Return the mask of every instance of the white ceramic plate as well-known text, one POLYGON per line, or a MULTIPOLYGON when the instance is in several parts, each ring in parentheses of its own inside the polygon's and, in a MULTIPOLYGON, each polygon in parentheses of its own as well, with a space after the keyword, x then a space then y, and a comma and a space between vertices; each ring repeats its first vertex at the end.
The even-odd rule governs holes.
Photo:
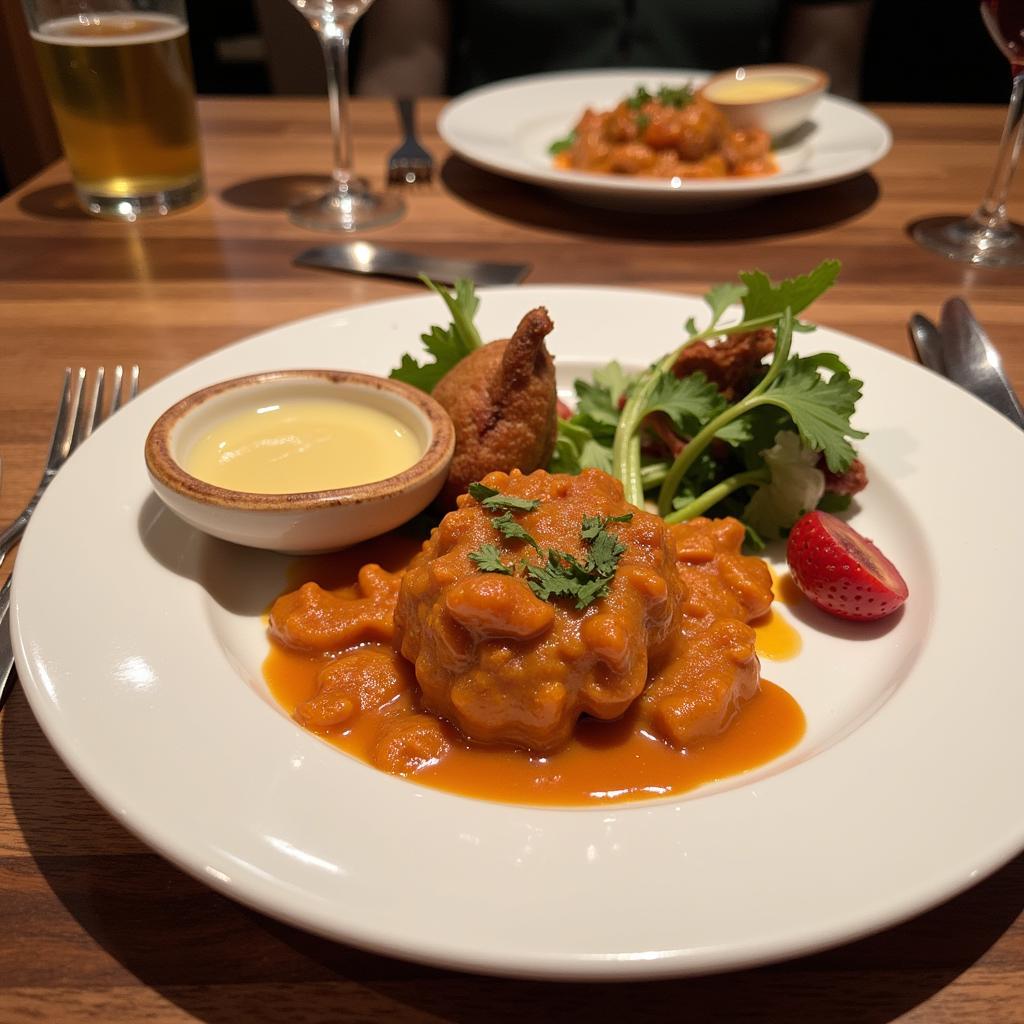
MULTIPOLYGON (((873 479, 854 522, 899 563, 913 594, 902 615, 882 625, 845 625, 813 611, 802 612, 803 655, 763 670, 797 697, 808 717, 807 737, 789 754, 762 769, 675 800, 570 810, 507 806, 442 793, 375 771, 297 727, 272 701, 259 674, 266 643, 259 615, 285 584, 285 559, 207 539, 178 522, 151 493, 143 462, 143 438, 160 412, 187 393, 223 378, 292 366, 333 366, 383 374, 444 314, 437 298, 427 295, 332 313, 268 331, 203 359, 153 386, 106 424, 71 458, 45 496, 25 536, 16 569, 13 625, 20 678, 41 726, 73 772, 112 814, 172 861, 220 891, 286 921, 371 950, 469 970, 553 978, 647 978, 736 968, 817 950, 892 924, 951 896, 1000 866, 1023 847, 1024 699, 1019 660, 1020 476, 1006 471, 1024 459, 1024 433, 952 385, 890 354, 830 330, 798 336, 799 348, 837 350, 868 383, 857 423, 872 432, 861 448, 873 479)), ((551 340, 563 376, 618 356, 643 365, 678 342, 686 317, 704 315, 698 299, 617 289, 535 286, 483 291, 479 322, 484 337, 506 336, 526 309, 544 303, 557 325, 551 340)))
POLYGON ((458 155, 489 171, 549 188, 578 200, 616 208, 690 210, 750 202, 774 194, 804 190, 857 175, 886 155, 893 141, 887 125, 860 105, 829 95, 823 96, 813 113, 810 130, 799 142, 777 149, 779 174, 762 177, 683 181, 675 185, 669 180, 559 170, 553 167, 548 145, 571 130, 586 107, 609 109, 642 83, 652 87, 689 81, 699 85, 709 77, 708 73, 673 69, 634 69, 551 73, 508 80, 473 90, 445 105, 437 125, 442 138, 458 155))

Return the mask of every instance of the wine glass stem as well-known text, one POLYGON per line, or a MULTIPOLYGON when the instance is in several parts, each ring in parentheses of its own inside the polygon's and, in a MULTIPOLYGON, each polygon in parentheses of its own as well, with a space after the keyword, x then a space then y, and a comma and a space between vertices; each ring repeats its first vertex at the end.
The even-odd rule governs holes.
POLYGON ((349 114, 348 59, 349 32, 341 26, 332 25, 330 31, 320 33, 326 68, 327 85, 332 133, 333 159, 332 179, 337 192, 345 195, 350 189, 352 158, 352 132, 349 114))
POLYGON ((1024 70, 1014 77, 1008 113, 1001 140, 997 162, 984 199, 974 215, 974 219, 990 230, 1005 227, 1007 223, 1006 204, 1008 193, 1019 155, 1024 134, 1024 70))

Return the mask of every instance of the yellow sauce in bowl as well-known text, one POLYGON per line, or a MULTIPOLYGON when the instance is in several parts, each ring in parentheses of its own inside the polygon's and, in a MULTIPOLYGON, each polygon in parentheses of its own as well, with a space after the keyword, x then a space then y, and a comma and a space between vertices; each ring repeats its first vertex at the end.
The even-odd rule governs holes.
POLYGON ((792 76, 791 75, 749 75, 745 78, 723 79, 713 83, 705 91, 707 98, 715 103, 745 103, 771 101, 796 95, 806 90, 812 83, 805 78, 792 76))
POLYGON ((225 415, 197 439, 182 461, 187 473, 210 484, 235 491, 266 494, 288 494, 337 489, 379 481, 407 470, 424 455, 413 429, 388 412, 361 403, 309 398, 292 398, 225 415))

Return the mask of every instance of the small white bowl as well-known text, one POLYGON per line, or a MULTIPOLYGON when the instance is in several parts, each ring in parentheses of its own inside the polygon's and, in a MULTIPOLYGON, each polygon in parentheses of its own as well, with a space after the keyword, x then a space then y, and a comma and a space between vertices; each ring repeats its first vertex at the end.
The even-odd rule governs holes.
POLYGON ((790 64, 767 64, 735 68, 716 74, 703 87, 703 95, 723 111, 734 127, 741 129, 761 129, 774 137, 786 134, 807 121, 819 99, 829 86, 829 78, 824 72, 809 66, 790 64), (741 94, 745 89, 746 83, 762 83, 766 79, 782 82, 794 90, 787 95, 768 99, 744 99, 741 94), (721 92, 727 85, 731 96, 721 98, 721 92))
POLYGON ((152 427, 145 443, 146 463, 155 492, 168 507, 195 528, 219 538, 247 546, 294 554, 312 554, 345 547, 396 528, 423 510, 436 497, 445 480, 456 440, 452 423, 444 409, 427 394, 398 381, 356 373, 331 370, 292 370, 256 374, 219 383, 190 395, 167 410, 152 427), (287 398, 336 399, 364 404, 395 416, 411 430, 423 453, 412 467, 396 475, 370 483, 338 489, 286 494, 251 493, 226 489, 194 477, 183 468, 182 460, 213 423, 226 415, 287 398))

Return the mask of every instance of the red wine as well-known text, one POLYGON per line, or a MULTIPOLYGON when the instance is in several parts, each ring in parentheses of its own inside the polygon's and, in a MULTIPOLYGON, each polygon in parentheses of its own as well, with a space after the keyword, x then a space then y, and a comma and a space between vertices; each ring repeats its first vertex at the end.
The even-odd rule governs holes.
POLYGON ((996 43, 1010 61, 1015 75, 1024 71, 1024 0, 982 0, 981 13, 986 26, 996 43))

